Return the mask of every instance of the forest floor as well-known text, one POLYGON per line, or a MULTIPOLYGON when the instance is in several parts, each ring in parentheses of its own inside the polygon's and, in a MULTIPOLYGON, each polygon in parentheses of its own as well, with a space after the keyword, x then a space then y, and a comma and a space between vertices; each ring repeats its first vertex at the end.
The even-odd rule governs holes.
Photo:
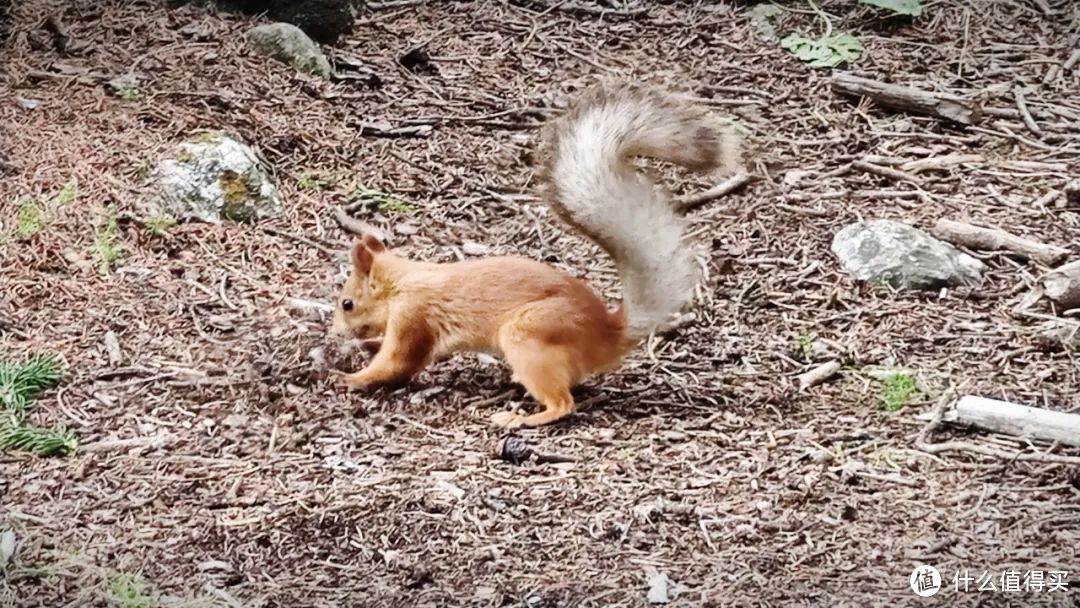
MULTIPOLYGON (((54 351, 69 364, 67 379, 35 405, 35 424, 68 426, 92 449, 43 459, 16 450, 0 454, 0 530, 14 530, 18 546, 0 581, 0 606, 645 606, 649 578, 666 574, 674 606, 1075 605, 1080 568, 1080 472, 1075 464, 1046 462, 1080 451, 945 426, 923 436, 923 420, 943 395, 974 394, 1066 410, 1080 406, 1080 368, 1075 355, 1037 339, 1047 308, 1013 312, 1046 268, 995 252, 971 252, 990 266, 981 287, 903 294, 850 279, 829 250, 836 230, 861 218, 892 218, 926 228, 942 217, 992 225, 1080 252, 1080 211, 1053 194, 1080 171, 1080 71, 1060 69, 1077 43, 1077 7, 1067 0, 928 2, 924 17, 899 22, 852 1, 824 2, 833 30, 854 33, 866 47, 855 68, 869 77, 980 96, 991 113, 978 128, 962 128, 837 97, 829 89, 829 71, 810 68, 758 32, 747 6, 719 3, 652 3, 639 15, 606 17, 530 7, 528 2, 432 2, 413 8, 365 10, 336 50, 364 60, 382 82, 323 81, 249 52, 241 36, 256 18, 149 2, 17 2, 4 41, 2 224, 11 231, 22 196, 47 206, 51 220, 36 235, 0 245, 0 350, 6 358, 54 351), (352 394, 310 364, 309 353, 323 342, 329 319, 289 308, 291 297, 332 302, 351 240, 332 217, 361 187, 378 188, 405 201, 365 215, 408 257, 447 262, 477 249, 546 260, 619 296, 609 260, 557 222, 535 196, 530 159, 540 122, 573 91, 612 74, 682 86, 746 127, 753 184, 692 212, 692 232, 712 246, 694 322, 634 353, 623 367, 576 390, 582 410, 563 423, 519 434, 538 451, 568 456, 573 463, 511 465, 491 456, 500 434, 487 423, 495 411, 534 407, 499 362, 465 354, 435 365, 404 390, 352 394), (284 217, 253 225, 180 223, 154 235, 142 210, 146 171, 168 148, 198 129, 225 129, 258 149, 272 167, 287 205, 284 217), (983 157, 900 182, 849 167, 858 158, 888 165, 954 153, 983 157), (1002 575, 1067 570, 1072 591, 1002 592, 1002 575), (434 125, 427 138, 379 138, 361 134, 360 123, 418 121, 434 125), (933 600, 916 601, 908 577, 923 562, 938 567, 944 586, 933 600), (108 208, 115 209, 120 257, 103 273, 96 258, 108 208), (845 365, 837 379, 801 392, 794 377, 829 359, 845 365), (101 80, 135 72, 139 94, 119 99, 101 80), (69 29, 68 51, 58 54, 43 23, 53 14, 69 29), (927 446, 944 440, 996 449, 1004 458, 927 446), (1019 85, 1042 135, 1027 130, 1013 96, 1019 85), (896 367, 918 382, 910 395, 896 379, 882 382, 882 372, 896 367), (164 436, 170 441, 113 445, 101 441, 164 436)), ((773 22, 781 35, 824 29, 809 5, 788 2, 773 22)), ((670 185, 679 194, 699 192, 713 183, 681 173, 670 185)))

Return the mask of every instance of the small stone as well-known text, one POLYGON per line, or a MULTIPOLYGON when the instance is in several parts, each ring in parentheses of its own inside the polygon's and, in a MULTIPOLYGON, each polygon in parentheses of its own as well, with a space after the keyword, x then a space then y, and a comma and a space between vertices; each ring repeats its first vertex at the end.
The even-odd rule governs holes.
POLYGON ((408 222, 400 222, 394 226, 394 232, 401 235, 408 236, 414 235, 419 233, 420 229, 418 225, 408 222))
POLYGON ((462 246, 462 252, 467 255, 472 256, 481 256, 485 255, 489 252, 489 248, 485 245, 469 241, 466 241, 462 246))
POLYGON ((123 355, 118 338, 111 329, 105 333, 103 340, 110 365, 114 367, 120 365, 123 361, 123 355))
POLYGON ((244 144, 222 133, 209 132, 196 134, 176 147, 154 170, 150 176, 160 192, 159 198, 151 202, 151 213, 163 213, 179 219, 196 219, 213 223, 225 221, 248 221, 277 216, 282 213, 282 202, 277 189, 253 150, 244 144))
POLYGON ((651 604, 667 604, 670 600, 668 590, 669 579, 666 574, 658 573, 651 576, 648 580, 648 584, 649 588, 647 594, 647 601, 651 604))
POLYGON ((29 98, 17 96, 15 98, 16 103, 22 108, 26 110, 34 110, 40 105, 40 101, 29 98))
POLYGON ((329 77, 332 70, 327 59, 314 41, 297 26, 286 23, 275 23, 252 27, 246 34, 247 40, 252 48, 262 54, 289 64, 299 71, 323 77, 329 77))
POLYGON ((890 220, 873 220, 850 224, 839 231, 833 239, 832 250, 846 270, 856 278, 865 281, 884 282, 901 289, 937 289, 950 286, 979 284, 985 264, 917 228, 890 220))
POLYGON ((0 536, 0 570, 2 570, 14 555, 16 547, 16 536, 13 530, 5 530, 0 536))
POLYGON ((204 41, 210 39, 212 33, 209 24, 205 21, 194 21, 182 27, 178 30, 180 34, 191 37, 197 41, 204 41))

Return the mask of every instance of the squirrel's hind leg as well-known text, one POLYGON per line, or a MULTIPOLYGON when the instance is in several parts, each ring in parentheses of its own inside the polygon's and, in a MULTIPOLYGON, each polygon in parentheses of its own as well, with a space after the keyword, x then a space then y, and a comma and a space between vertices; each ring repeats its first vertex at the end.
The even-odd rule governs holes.
POLYGON ((503 344, 503 351, 506 359, 512 368, 514 377, 544 407, 543 411, 530 415, 523 415, 512 412, 500 412, 490 417, 494 425, 506 428, 533 427, 552 423, 573 413, 576 407, 570 389, 577 380, 566 352, 563 348, 549 345, 540 340, 511 340, 503 344))

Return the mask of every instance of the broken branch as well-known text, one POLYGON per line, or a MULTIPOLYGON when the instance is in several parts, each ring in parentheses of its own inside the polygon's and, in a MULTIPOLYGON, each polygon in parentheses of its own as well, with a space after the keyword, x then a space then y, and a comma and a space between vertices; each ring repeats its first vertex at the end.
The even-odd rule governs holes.
POLYGON ((804 390, 822 383, 829 379, 838 373, 841 368, 841 363, 834 361, 830 361, 814 368, 798 376, 800 390, 804 390))
POLYGON ((1072 446, 1080 447, 1080 415, 1038 408, 1002 401, 975 396, 964 396, 957 403, 953 409, 945 412, 941 420, 977 427, 984 430, 1028 438, 1053 441, 1072 446))
POLYGON ((861 160, 852 161, 852 167, 868 173, 874 174, 898 181, 906 181, 920 186, 921 181, 918 177, 910 173, 861 160))
POLYGON ((979 250, 1006 250, 1026 258, 1051 266, 1058 264, 1069 255, 1069 250, 1020 237, 999 229, 985 228, 941 218, 932 230, 934 235, 953 244, 979 250))
POLYGON ((832 90, 843 95, 868 98, 881 106, 929 115, 967 125, 977 124, 983 119, 982 105, 975 101, 967 100, 951 94, 931 92, 881 82, 855 76, 848 73, 837 73, 832 80, 832 90))
POLYGON ((688 196, 676 202, 676 206, 679 211, 685 212, 733 192, 753 181, 754 177, 750 174, 745 172, 741 172, 732 176, 723 182, 703 192, 694 195, 688 196))

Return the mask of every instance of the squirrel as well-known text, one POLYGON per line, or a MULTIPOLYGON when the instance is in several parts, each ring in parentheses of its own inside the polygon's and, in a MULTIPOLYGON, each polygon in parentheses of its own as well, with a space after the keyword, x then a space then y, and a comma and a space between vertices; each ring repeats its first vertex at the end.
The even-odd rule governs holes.
POLYGON ((729 172, 736 166, 740 141, 734 132, 717 124, 703 109, 652 86, 625 84, 595 84, 542 129, 537 176, 544 199, 557 216, 601 247, 614 260, 623 288, 622 302, 612 310, 586 282, 543 263, 526 258, 504 256, 449 263, 426 263, 395 255, 377 237, 365 233, 351 248, 352 268, 335 305, 333 332, 363 338, 383 337, 369 365, 341 378, 354 388, 405 384, 432 362, 463 350, 500 354, 512 367, 512 380, 521 384, 544 408, 530 415, 501 411, 490 418, 495 425, 507 429, 545 425, 570 415, 576 407, 570 389, 587 377, 616 369, 629 352, 692 302, 699 272, 693 255, 683 244, 683 220, 673 208, 670 193, 636 170, 630 157, 651 157, 698 171, 723 169, 729 172))

